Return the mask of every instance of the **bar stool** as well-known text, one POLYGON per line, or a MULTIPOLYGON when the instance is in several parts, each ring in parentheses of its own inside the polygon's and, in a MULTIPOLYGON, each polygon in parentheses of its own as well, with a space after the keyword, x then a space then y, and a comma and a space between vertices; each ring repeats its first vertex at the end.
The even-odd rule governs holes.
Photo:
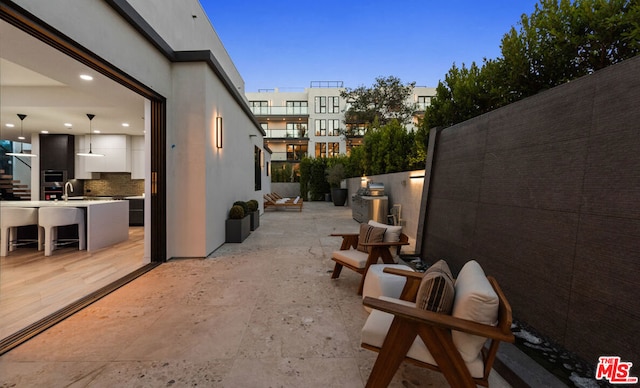
POLYGON ((44 228, 44 256, 51 256, 52 252, 58 244, 57 235, 57 226, 78 225, 78 236, 79 250, 86 250, 86 238, 84 214, 82 209, 73 207, 41 207, 38 214, 39 220, 39 225, 44 228))
MULTIPOLYGON (((21 226, 38 225, 38 208, 8 207, 0 206, 0 240, 1 244, 0 253, 2 257, 7 256, 8 251, 14 251, 16 246, 19 245, 17 239, 17 227, 21 226)), ((41 249, 42 239, 41 230, 38 227, 38 249, 41 249)))

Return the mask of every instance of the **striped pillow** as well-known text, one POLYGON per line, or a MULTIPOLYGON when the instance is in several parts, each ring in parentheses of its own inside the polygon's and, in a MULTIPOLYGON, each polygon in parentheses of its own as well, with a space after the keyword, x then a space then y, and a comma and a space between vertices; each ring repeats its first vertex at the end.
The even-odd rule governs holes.
POLYGON ((384 236, 386 229, 377 227, 371 226, 367 224, 360 224, 360 232, 358 240, 357 250, 361 251, 365 253, 369 253, 370 248, 361 244, 368 243, 383 242, 384 236))
POLYGON ((418 290, 416 301, 416 306, 426 310, 448 314, 450 314, 452 310, 455 292, 453 277, 447 264, 444 260, 440 260, 430 267, 425 273, 418 290))

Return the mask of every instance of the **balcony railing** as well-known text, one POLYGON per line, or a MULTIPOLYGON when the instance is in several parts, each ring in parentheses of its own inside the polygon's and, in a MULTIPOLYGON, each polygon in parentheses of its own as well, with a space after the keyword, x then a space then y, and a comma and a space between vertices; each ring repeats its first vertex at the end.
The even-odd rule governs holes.
POLYGON ((306 156, 307 156, 307 152, 300 151, 298 152, 273 152, 271 155, 271 161, 299 161, 306 156))
POLYGON ((266 138, 299 138, 304 139, 308 138, 308 133, 306 129, 297 129, 293 130, 289 129, 266 129, 266 138))
POLYGON ((262 116, 271 115, 308 115, 308 107, 298 107, 276 106, 271 106, 267 107, 251 107, 251 111, 256 115, 262 116))

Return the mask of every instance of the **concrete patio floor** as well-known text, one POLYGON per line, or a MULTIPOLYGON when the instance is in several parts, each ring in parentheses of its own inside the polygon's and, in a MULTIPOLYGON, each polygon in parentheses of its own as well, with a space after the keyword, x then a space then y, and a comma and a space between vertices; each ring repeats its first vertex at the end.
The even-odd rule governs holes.
MULTIPOLYGON (((367 315, 356 292, 360 276, 345 269, 339 280, 330 280, 331 252, 339 248, 342 239, 328 236, 333 232, 356 232, 358 226, 348 207, 337 207, 325 202, 305 202, 302 212, 291 210, 268 211, 261 217, 260 226, 242 244, 225 244, 208 258, 172 260, 149 272, 78 313, 0 357, 0 387, 82 387, 86 386, 167 387, 197 386, 218 387, 364 387, 377 353, 360 348, 360 331, 367 315)), ((396 374, 390 387, 442 387, 448 385, 440 374, 404 363, 396 374)), ((510 386, 498 375, 492 372, 491 387, 510 386)))

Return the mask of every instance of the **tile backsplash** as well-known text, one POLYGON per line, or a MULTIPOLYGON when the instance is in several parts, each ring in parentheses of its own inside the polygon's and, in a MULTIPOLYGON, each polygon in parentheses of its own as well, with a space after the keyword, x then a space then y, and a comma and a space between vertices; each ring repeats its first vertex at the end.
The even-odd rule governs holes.
POLYGON ((131 180, 131 173, 100 173, 101 179, 84 180, 84 185, 85 195, 90 196, 136 196, 144 194, 144 179, 139 179, 131 180))

